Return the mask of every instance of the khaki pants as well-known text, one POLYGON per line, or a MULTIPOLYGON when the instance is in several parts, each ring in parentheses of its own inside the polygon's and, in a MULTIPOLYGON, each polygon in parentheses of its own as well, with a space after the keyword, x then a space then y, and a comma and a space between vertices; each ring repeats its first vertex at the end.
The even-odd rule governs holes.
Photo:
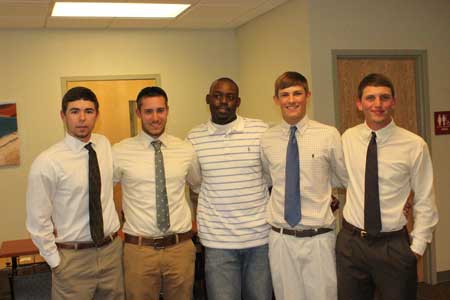
POLYGON ((112 243, 100 248, 94 248, 79 250, 60 249, 59 252, 61 258, 61 262, 56 268, 52 270, 52 300, 60 300, 87 300, 93 299, 124 300, 123 267, 122 261, 123 247, 123 243, 120 238, 116 238, 112 243))
POLYGON ((195 262, 195 247, 190 239, 164 249, 155 249, 149 246, 140 246, 128 243, 125 243, 124 252, 124 263, 125 287, 127 300, 158 300, 162 286, 165 300, 191 300, 193 289, 195 262))

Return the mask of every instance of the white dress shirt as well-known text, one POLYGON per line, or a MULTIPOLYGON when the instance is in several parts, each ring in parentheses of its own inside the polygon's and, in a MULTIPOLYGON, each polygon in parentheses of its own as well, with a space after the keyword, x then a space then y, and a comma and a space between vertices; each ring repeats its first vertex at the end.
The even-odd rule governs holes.
MULTIPOLYGON (((332 187, 343 187, 346 183, 347 177, 344 164, 340 135, 336 128, 311 120, 306 115, 297 125, 296 136, 299 150, 300 172, 301 213, 301 219, 299 224, 295 226, 296 229, 315 228, 323 227, 333 228, 335 219, 330 207, 332 187)), ((262 161, 265 172, 269 173, 272 181, 272 191, 267 210, 267 219, 270 224, 276 227, 291 228, 284 218, 285 196, 285 175, 287 146, 289 139, 290 125, 283 121, 282 123, 269 129, 263 136, 261 141, 262 161)))
MULTIPOLYGON (((414 192, 413 208, 414 222, 414 228, 411 234, 413 238, 411 248, 415 253, 422 255, 426 247, 426 243, 431 242, 433 229, 439 220, 434 200, 432 164, 427 145, 422 138, 398 126, 392 121, 388 126, 376 131, 377 139, 379 187, 382 232, 398 231, 406 225, 407 220, 403 213, 403 208, 411 191, 414 192)), ((356 227, 364 228, 364 186, 366 154, 372 131, 366 124, 360 124, 346 131, 343 135, 343 146, 346 165, 349 177, 346 202, 343 213, 345 219, 356 227)))
POLYGON ((268 198, 267 184, 263 176, 260 155, 260 141, 262 134, 266 131, 268 126, 260 120, 245 118, 238 116, 236 120, 226 125, 218 125, 209 121, 196 127, 189 132, 188 138, 192 143, 197 153, 202 172, 203 180, 198 200, 197 219, 199 237, 202 244, 207 247, 225 249, 241 249, 260 246, 268 243, 268 237, 270 228, 265 219, 265 211, 268 198))
POLYGON ((163 155, 170 220, 170 228, 165 234, 158 229, 156 218, 155 163, 154 165, 155 151, 150 142, 156 140, 142 131, 139 135, 124 140, 113 146, 114 166, 114 182, 120 182, 122 189, 123 208, 125 219, 123 231, 131 235, 147 237, 156 237, 171 233, 181 233, 189 231, 192 226, 192 220, 190 208, 185 195, 185 189, 186 181, 195 188, 201 183, 201 174, 198 165, 195 152, 191 144, 176 137, 164 134, 157 139, 162 142, 161 150, 163 155))
MULTIPOLYGON (((89 219, 89 207, 88 150, 83 147, 87 144, 66 133, 65 138, 40 154, 33 163, 29 174, 27 196, 27 216, 26 225, 33 241, 46 261, 52 268, 59 265, 60 259, 55 242, 77 242, 92 241, 90 232, 89 219)), ((112 183, 113 165, 110 142, 103 136, 93 133, 90 140, 97 155, 101 176, 101 201, 103 213, 104 232, 105 236, 118 231, 120 226, 113 199, 113 188, 112 183)))

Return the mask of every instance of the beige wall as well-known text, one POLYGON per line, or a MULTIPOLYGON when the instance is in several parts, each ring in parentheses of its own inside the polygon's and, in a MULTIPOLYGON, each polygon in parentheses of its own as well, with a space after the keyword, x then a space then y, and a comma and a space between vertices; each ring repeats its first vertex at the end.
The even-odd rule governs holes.
MULTIPOLYGON (((162 85, 169 93, 171 108, 169 131, 182 136, 195 124, 205 120, 208 114, 204 96, 212 79, 221 76, 229 76, 240 82, 242 101, 241 115, 260 118, 272 122, 279 122, 279 112, 271 101, 274 81, 279 74, 289 69, 300 71, 310 80, 314 105, 309 107, 309 114, 317 120, 334 125, 333 80, 331 61, 331 49, 424 49, 428 51, 428 69, 430 112, 449 109, 450 81, 449 69, 450 3, 446 0, 434 0, 426 2, 419 0, 378 1, 358 0, 292 0, 234 31, 0 31, 0 80, 2 84, 0 99, 14 99, 18 101, 19 127, 22 162, 21 167, 0 168, 0 204, 3 213, 0 219, 0 240, 24 237, 24 199, 27 173, 32 159, 41 151, 62 137, 63 131, 58 115, 60 96, 60 76, 100 75, 161 74, 162 85)), ((450 192, 448 151, 450 144, 449 136, 432 136, 431 146, 436 178, 436 192, 440 215, 440 222, 436 234, 437 271, 450 270, 450 240, 446 231, 450 226, 450 192)))
MULTIPOLYGON (((450 92, 450 45, 449 41, 450 31, 450 20, 449 16, 450 4, 449 0, 434 0, 426 2, 421 0, 373 1, 348 0, 340 1, 323 0, 319 1, 310 0, 311 56, 312 74, 315 88, 315 107, 321 107, 314 112, 317 119, 330 123, 334 123, 333 81, 331 53, 331 49, 425 49, 428 53, 428 67, 430 115, 430 125, 433 129, 433 111, 450 110, 449 96, 450 92)), ((431 135, 431 147, 434 166, 436 195, 440 214, 440 222, 436 231, 436 249, 437 271, 450 270, 450 239, 447 232, 450 227, 450 177, 448 173, 450 166, 449 152, 450 146, 450 136, 435 136, 433 131, 431 135)))
POLYGON ((31 162, 40 152, 63 137, 64 131, 59 116, 61 93, 61 77, 74 76, 114 76, 136 74, 160 74, 162 86, 168 93, 170 109, 168 131, 183 138, 191 127, 206 120, 209 114, 204 98, 211 81, 219 76, 237 77, 237 51, 234 31, 112 31, 64 30, 56 31, 34 30, 0 30, 0 80, 1 84, 0 99, 16 100, 18 108, 18 121, 21 144, 21 166, 0 168, 0 205, 1 209, 0 226, 0 241, 27 237, 25 226, 25 196, 27 176, 31 162))
POLYGON ((242 103, 240 113, 245 116, 263 119, 268 122, 277 123, 282 119, 279 110, 272 101, 274 81, 279 75, 288 70, 299 71, 309 79, 313 97, 308 109, 308 115, 313 116, 314 90, 312 84, 310 58, 308 5, 306 0, 289 1, 270 12, 248 23, 237 30, 239 53, 239 66, 242 103))

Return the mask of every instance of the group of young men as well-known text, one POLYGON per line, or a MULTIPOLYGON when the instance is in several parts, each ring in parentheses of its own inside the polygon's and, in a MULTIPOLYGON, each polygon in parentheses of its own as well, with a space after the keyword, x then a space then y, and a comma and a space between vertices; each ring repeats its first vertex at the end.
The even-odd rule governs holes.
POLYGON ((276 79, 273 100, 280 109, 283 121, 272 128, 262 121, 242 117, 236 113, 241 101, 237 84, 231 78, 219 78, 212 83, 206 99, 211 115, 210 120, 192 129, 184 141, 167 134, 165 130, 169 109, 167 93, 159 87, 146 87, 138 94, 136 115, 141 119, 142 131, 137 136, 125 139, 111 148, 107 138, 92 132, 99 112, 97 98, 91 90, 83 87, 72 88, 63 96, 61 113, 67 132, 65 138, 39 155, 31 166, 27 196, 27 227, 40 252, 52 269, 52 299, 159 299, 162 289, 165 300, 191 299, 194 279, 195 248, 192 242, 192 215, 185 194, 185 184, 190 187, 199 239, 205 250, 205 274, 207 295, 209 300, 271 300, 273 290, 277 300, 303 299, 328 300, 372 299, 376 289, 383 299, 416 299, 416 259, 424 253, 438 219, 434 202, 432 165, 427 146, 423 139, 397 126, 392 117, 395 100, 394 87, 388 78, 380 74, 369 74, 360 81, 356 106, 364 114, 365 122, 345 132, 342 138, 336 128, 309 119, 305 111, 311 94, 306 78, 298 72, 286 72, 276 79), (330 206, 333 187, 347 187, 343 226, 336 239, 334 215, 330 206), (121 184, 124 219, 124 245, 117 235, 120 225, 113 201, 113 186, 116 182, 121 184), (413 203, 414 230, 408 235, 403 208, 411 191, 415 193, 413 203))

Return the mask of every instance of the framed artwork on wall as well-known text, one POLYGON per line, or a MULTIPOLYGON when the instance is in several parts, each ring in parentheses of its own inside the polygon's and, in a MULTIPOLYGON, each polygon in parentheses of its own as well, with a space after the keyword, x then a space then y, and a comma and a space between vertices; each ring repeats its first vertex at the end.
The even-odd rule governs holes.
POLYGON ((16 103, 12 101, 0 101, 0 166, 15 165, 20 165, 20 142, 18 134, 17 112, 16 107, 16 103))

